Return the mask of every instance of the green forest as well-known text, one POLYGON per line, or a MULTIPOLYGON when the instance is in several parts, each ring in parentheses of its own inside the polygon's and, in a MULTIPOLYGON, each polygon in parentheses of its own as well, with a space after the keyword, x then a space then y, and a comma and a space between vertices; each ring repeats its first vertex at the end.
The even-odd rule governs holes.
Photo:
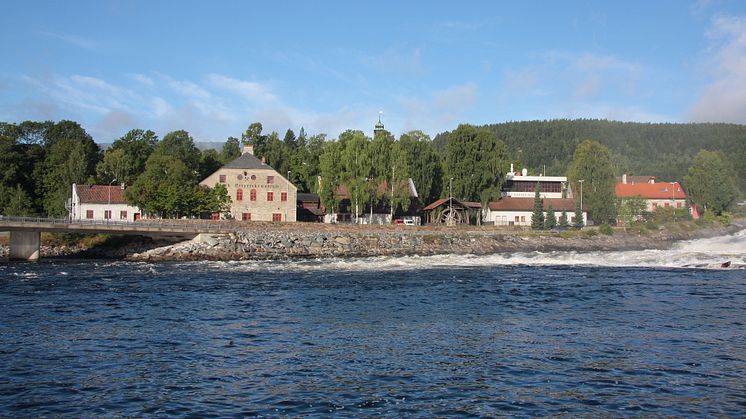
POLYGON ((227 198, 222 190, 206 190, 197 186, 200 180, 241 154, 241 144, 253 144, 255 154, 293 182, 301 192, 317 192, 328 209, 338 206, 337 186, 345 185, 351 199, 359 203, 359 212, 368 204, 397 211, 408 209, 406 178, 413 178, 423 205, 450 194, 460 199, 485 203, 498 198, 504 175, 512 163, 518 169, 525 167, 532 173, 572 176, 574 156, 579 145, 587 140, 595 140, 612 166, 605 173, 616 176, 623 174, 656 176, 661 181, 689 182, 698 190, 697 180, 717 167, 731 181, 737 183, 739 195, 746 190, 746 126, 730 124, 656 124, 619 122, 600 120, 552 120, 503 123, 483 126, 461 125, 452 131, 441 133, 432 138, 420 131, 409 131, 396 138, 386 130, 377 131, 372 139, 359 130, 349 130, 332 139, 323 134, 308 134, 301 128, 297 134, 289 128, 282 137, 278 132, 264 132, 261 122, 251 123, 240 137, 228 137, 221 149, 199 150, 190 134, 183 130, 173 131, 160 138, 151 130, 133 129, 104 149, 75 121, 0 123, 0 214, 66 217, 65 202, 69 196, 72 183, 125 184, 127 199, 147 211, 166 217, 193 216, 206 211, 225 210, 227 198), (701 167, 691 169, 697 155, 704 150, 715 154, 700 157, 701 167))
MULTIPOLYGON (((662 181, 682 181, 694 157, 700 150, 717 151, 723 152, 737 173, 739 190, 746 191, 746 126, 733 124, 699 123, 676 124, 670 123, 640 123, 582 119, 578 120, 564 120, 509 122, 484 126, 507 144, 511 158, 521 163, 535 173, 541 173, 545 171, 547 175, 566 175, 576 146, 587 138, 595 140, 611 149, 615 174, 651 175, 662 181)), ((443 149, 448 133, 435 136, 435 142, 443 149)))

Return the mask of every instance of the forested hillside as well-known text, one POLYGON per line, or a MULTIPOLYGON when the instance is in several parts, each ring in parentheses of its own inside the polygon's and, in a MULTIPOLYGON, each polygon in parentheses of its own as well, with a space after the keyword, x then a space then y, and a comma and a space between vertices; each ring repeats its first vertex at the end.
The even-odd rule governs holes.
MULTIPOLYGON (((595 139, 612 150, 616 174, 653 175, 665 181, 681 181, 696 154, 702 149, 713 151, 722 151, 730 160, 738 176, 738 183, 741 191, 746 191, 746 125, 697 123, 683 124, 661 124, 622 122, 602 120, 552 120, 540 121, 509 122, 484 126, 507 144, 510 157, 536 172, 546 171, 548 175, 565 175, 576 146, 585 139, 595 139)), ((443 147, 447 132, 434 137, 435 145, 443 147)))

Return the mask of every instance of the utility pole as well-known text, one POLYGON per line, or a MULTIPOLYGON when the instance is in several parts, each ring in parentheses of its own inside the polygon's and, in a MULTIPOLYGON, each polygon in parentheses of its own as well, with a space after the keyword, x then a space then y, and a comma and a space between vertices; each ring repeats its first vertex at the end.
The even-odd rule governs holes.
POLYGON ((288 204, 290 199, 289 194, 289 188, 291 181, 290 182, 290 177, 291 171, 289 170, 288 169, 287 174, 286 193, 285 218, 285 222, 288 222, 288 204))
POLYGON ((449 215, 447 221, 447 225, 452 225, 453 221, 453 217, 452 196, 452 185, 453 177, 451 177, 449 183, 449 215))
POLYGON ((581 179, 577 181, 580 183, 581 194, 580 192, 580 201, 581 217, 583 220, 583 225, 585 225, 585 220, 583 214, 584 214, 583 201, 583 185, 584 179, 581 179))

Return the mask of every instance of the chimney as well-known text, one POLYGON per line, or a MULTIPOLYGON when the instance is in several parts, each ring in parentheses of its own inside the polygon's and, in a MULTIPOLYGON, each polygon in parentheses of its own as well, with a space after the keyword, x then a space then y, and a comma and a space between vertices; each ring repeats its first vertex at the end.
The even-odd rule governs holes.
POLYGON ((527 172, 528 174, 527 168, 523 168, 522 171, 522 176, 527 176, 527 172))
POLYGON ((623 174, 622 177, 622 184, 627 184, 627 174, 623 174))
POLYGON ((510 168, 510 173, 513 174, 514 172, 514 165, 515 164, 511 163, 510 168))
POLYGON ((245 144, 243 148, 243 154, 247 154, 246 153, 253 155, 253 146, 248 144, 245 144))
POLYGON ((262 156, 261 160, 262 164, 266 164, 266 160, 264 156, 262 156))

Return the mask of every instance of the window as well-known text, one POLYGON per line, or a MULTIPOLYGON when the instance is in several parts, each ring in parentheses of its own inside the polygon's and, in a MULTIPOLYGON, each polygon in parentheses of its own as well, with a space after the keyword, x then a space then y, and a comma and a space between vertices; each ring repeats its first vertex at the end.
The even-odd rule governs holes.
POLYGON ((211 220, 220 220, 220 213, 218 212, 213 212, 211 215, 211 220))
POLYGON ((86 210, 86 219, 93 219, 94 217, 94 211, 92 210, 86 210))
POLYGON ((219 182, 222 183, 226 183, 226 175, 221 174, 220 176, 219 174, 219 182))
POLYGON ((521 223, 525 223, 526 222, 526 218, 525 216, 521 216, 521 223))
POLYGON ((277 213, 273 213, 272 217, 272 221, 275 222, 281 222, 282 220, 282 214, 277 213))
POLYGON ((267 176, 267 184, 273 184, 274 182, 274 176, 267 176))
POLYGON ((658 205, 658 204, 654 202, 653 204, 652 202, 652 209, 655 210, 657 209, 658 205))
POLYGON ((242 220, 245 221, 250 221, 251 219, 251 213, 242 213, 242 220))
POLYGON ((516 223, 520 222, 520 218, 519 216, 515 216, 515 221, 516 223))
POLYGON ((665 203, 665 208, 667 208, 671 205, 669 203, 665 203))
POLYGON ((682 208, 682 204, 681 202, 677 202, 676 205, 677 208, 682 208))
POLYGON ((110 210, 105 210, 104 213, 104 219, 109 220, 112 218, 112 211, 110 210))
POLYGON ((281 192, 281 200, 282 202, 286 202, 287 200, 287 192, 281 192))
POLYGON ((268 192, 267 193, 267 201, 273 201, 274 195, 274 193, 270 191, 268 192))
POLYGON ((257 193, 256 189, 251 189, 250 192, 250 200, 252 201, 256 201, 257 199, 257 193))
POLYGON ((120 220, 126 220, 127 218, 127 211, 120 211, 120 220))
POLYGON ((236 194, 236 200, 238 201, 242 201, 243 197, 243 190, 241 189, 237 189, 236 194))

